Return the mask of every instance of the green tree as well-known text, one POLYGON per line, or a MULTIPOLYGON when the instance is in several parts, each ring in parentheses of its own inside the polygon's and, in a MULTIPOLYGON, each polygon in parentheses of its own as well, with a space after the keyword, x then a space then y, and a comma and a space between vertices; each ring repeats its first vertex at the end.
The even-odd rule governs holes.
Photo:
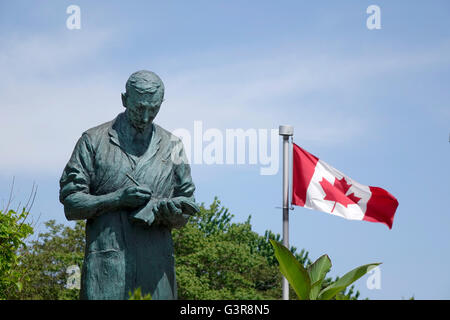
POLYGON ((253 237, 248 224, 234 224, 226 225, 226 232, 205 233, 202 229, 202 224, 197 224, 194 219, 183 228, 174 232, 174 239, 179 299, 263 299, 272 297, 279 281, 278 270, 271 268, 264 256, 252 253, 249 239, 253 237))
POLYGON ((76 265, 81 269, 84 254, 85 238, 85 221, 77 221, 73 228, 62 224, 56 224, 55 219, 45 222, 46 232, 40 233, 37 240, 32 241, 29 246, 21 250, 23 259, 19 268, 19 272, 27 275, 28 281, 24 282, 22 292, 18 295, 11 297, 17 299, 43 299, 47 300, 68 299, 78 299, 79 295, 79 289, 70 289, 66 287, 68 276, 67 271, 70 266, 76 265))
MULTIPOLYGON (((208 209, 202 204, 198 215, 191 218, 187 225, 182 229, 173 231, 173 235, 176 257, 178 291, 180 299, 281 299, 281 277, 279 273, 273 249, 268 240, 281 238, 269 231, 262 236, 251 230, 250 216, 245 223, 232 223, 233 215, 224 207, 216 197, 208 209)), ((302 250, 299 254, 292 246, 291 251, 302 264, 308 264, 307 252, 302 250)))
POLYGON ((22 248, 26 247, 24 240, 33 233, 33 228, 26 221, 29 214, 24 207, 21 213, 18 213, 12 210, 5 212, 0 211, 0 299, 6 299, 12 295, 20 292, 22 288, 23 284, 26 279, 25 274, 18 270, 22 258, 18 252, 22 248))
MULTIPOLYGON (((191 218, 184 228, 172 231, 175 251, 178 292, 179 299, 281 299, 281 276, 272 246, 268 239, 280 240, 280 235, 267 230, 262 236, 251 230, 251 216, 244 223, 234 223, 232 214, 224 207, 216 197, 208 209, 203 203, 197 216, 191 218)), ((85 221, 77 221, 74 227, 64 226, 51 220, 45 223, 47 230, 41 234, 28 247, 21 250, 23 260, 19 267, 19 273, 28 275, 29 280, 24 282, 22 292, 9 297, 16 299, 78 299, 79 290, 65 288, 69 276, 66 272, 69 266, 76 265, 81 269, 84 254, 85 238, 85 221)), ((292 246, 289 250, 299 262, 306 267, 311 263, 305 250, 298 251, 292 246)), ((350 298, 356 297, 351 289, 346 295, 350 298)), ((325 279, 324 284, 332 284, 332 279, 325 279)), ((291 289, 291 297, 295 297, 295 292, 291 289)))
MULTIPOLYGON (((180 299, 281 299, 281 275, 278 268, 278 263, 269 240, 280 240, 280 235, 267 230, 262 236, 251 230, 251 216, 243 223, 232 223, 233 215, 229 213, 228 209, 222 206, 216 196, 213 202, 207 209, 202 203, 201 209, 197 216, 191 218, 187 225, 183 229, 173 231, 173 236, 176 256, 178 291, 180 299)), ((312 264, 307 253, 303 248, 298 254, 296 247, 290 247, 291 255, 305 268, 312 264)), ((354 286, 341 291, 339 296, 349 299, 357 299, 360 292, 354 292, 354 286)), ((322 283, 324 287, 336 282, 338 279, 325 278, 322 283)), ((291 286, 290 291, 290 297, 295 298, 295 292, 291 286)))

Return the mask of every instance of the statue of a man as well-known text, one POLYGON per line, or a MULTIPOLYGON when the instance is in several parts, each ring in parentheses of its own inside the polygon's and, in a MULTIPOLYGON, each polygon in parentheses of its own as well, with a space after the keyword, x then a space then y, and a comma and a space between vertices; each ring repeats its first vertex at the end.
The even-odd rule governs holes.
POLYGON ((80 298, 85 299, 127 299, 130 292, 140 287, 143 294, 150 293, 153 299, 176 299, 177 295, 171 229, 181 227, 186 224, 188 217, 199 210, 193 195, 195 187, 190 174, 190 169, 181 140, 152 122, 160 109, 164 95, 164 86, 161 80, 155 73, 148 71, 139 71, 132 74, 126 84, 126 92, 122 94, 122 102, 126 110, 111 121, 85 131, 78 141, 60 180, 60 198, 67 220, 87 219, 85 256, 82 273, 80 298))

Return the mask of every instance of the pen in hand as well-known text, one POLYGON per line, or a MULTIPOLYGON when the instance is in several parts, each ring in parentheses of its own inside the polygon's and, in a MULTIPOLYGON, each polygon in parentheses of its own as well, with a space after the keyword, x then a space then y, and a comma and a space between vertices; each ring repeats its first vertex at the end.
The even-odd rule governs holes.
MULTIPOLYGON (((135 179, 128 173, 126 175, 135 185, 139 187, 141 186, 139 182, 135 179)), ((151 189, 150 191, 149 189, 150 193, 151 195, 152 193, 151 189)))
POLYGON ((136 186, 140 186, 140 185, 131 175, 127 173, 126 175, 136 186))

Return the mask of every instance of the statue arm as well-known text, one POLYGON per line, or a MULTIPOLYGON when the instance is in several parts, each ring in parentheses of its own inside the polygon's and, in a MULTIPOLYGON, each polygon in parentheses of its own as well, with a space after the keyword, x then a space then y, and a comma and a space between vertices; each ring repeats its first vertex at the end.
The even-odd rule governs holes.
POLYGON ((64 210, 67 220, 80 220, 93 218, 104 213, 119 208, 119 200, 120 196, 115 192, 109 194, 97 196, 92 195, 81 192, 76 192, 66 197, 64 203, 64 210))
POLYGON ((172 228, 179 228, 185 225, 191 215, 195 214, 199 210, 191 211, 186 211, 185 202, 191 205, 188 207, 197 207, 194 196, 195 186, 192 180, 190 166, 183 147, 182 141, 180 139, 176 145, 174 151, 175 151, 174 164, 175 183, 174 190, 172 197, 164 200, 171 200, 182 208, 182 214, 175 214, 165 215, 164 219, 167 225, 172 228))
POLYGON ((178 156, 174 159, 176 159, 175 168, 175 185, 174 190, 173 197, 182 197, 195 203, 194 195, 195 187, 191 175, 191 169, 186 156, 182 142, 180 140, 177 146, 178 151, 179 149, 178 156))
POLYGON ((94 151, 88 134, 84 133, 77 143, 69 161, 64 170, 60 182, 60 201, 64 206, 65 217, 69 220, 79 220, 92 218, 119 206, 119 200, 120 196, 117 191, 109 194, 96 196, 89 193, 91 179, 94 170, 93 167, 94 151))

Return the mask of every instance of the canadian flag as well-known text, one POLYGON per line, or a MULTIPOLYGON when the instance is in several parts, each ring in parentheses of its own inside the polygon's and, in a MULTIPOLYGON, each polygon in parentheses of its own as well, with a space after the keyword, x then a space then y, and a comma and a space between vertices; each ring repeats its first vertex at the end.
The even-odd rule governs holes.
POLYGON ((373 222, 380 222, 386 224, 391 230, 393 222, 394 215, 398 206, 398 202, 396 198, 387 191, 381 188, 363 185, 357 182, 300 147, 294 143, 293 146, 293 181, 292 204, 325 212, 348 219, 355 220, 363 220, 373 222))

